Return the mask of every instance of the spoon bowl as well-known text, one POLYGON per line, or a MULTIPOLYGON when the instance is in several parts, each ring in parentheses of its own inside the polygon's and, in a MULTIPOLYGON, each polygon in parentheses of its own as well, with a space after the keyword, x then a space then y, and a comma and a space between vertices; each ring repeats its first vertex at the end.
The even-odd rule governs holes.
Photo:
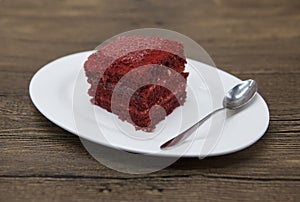
POLYGON ((256 93, 258 89, 258 86, 256 81, 251 79, 244 81, 234 87, 228 92, 224 98, 223 103, 224 108, 230 109, 233 110, 240 108, 244 106, 250 102, 256 93))

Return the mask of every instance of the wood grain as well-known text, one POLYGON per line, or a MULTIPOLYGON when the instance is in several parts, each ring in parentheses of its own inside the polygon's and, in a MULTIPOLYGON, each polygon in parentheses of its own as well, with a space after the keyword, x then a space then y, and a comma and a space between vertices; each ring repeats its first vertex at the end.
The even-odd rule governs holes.
POLYGON ((43 0, 39 1, 29 0, 1 0, 0 5, 0 138, 0 201, 143 201, 238 201, 297 201, 300 197, 300 71, 300 2, 291 0, 240 1, 236 0, 219 1, 190 0, 184 1, 126 0, 120 1, 98 0, 43 0), (201 160, 191 158, 181 159, 171 166, 161 171, 145 175, 131 175, 116 172, 98 163, 85 150, 78 138, 51 123, 37 111, 31 102, 28 93, 28 86, 31 78, 40 67, 57 58, 71 53, 94 49, 100 43, 110 37, 125 31, 145 27, 159 27, 180 32, 192 38, 207 50, 218 67, 243 79, 252 78, 258 80, 260 93, 266 100, 270 109, 270 127, 264 137, 254 145, 242 151, 233 154, 201 160))

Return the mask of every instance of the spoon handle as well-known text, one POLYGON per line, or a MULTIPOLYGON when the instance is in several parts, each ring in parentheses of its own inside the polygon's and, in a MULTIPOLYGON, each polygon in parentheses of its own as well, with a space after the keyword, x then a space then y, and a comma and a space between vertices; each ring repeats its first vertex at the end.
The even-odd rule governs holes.
POLYGON ((159 147, 162 149, 165 149, 173 146, 180 142, 181 142, 192 134, 197 128, 214 114, 225 109, 224 107, 219 109, 218 109, 210 113, 203 118, 199 121, 189 128, 187 129, 183 132, 175 137, 167 141, 159 147))

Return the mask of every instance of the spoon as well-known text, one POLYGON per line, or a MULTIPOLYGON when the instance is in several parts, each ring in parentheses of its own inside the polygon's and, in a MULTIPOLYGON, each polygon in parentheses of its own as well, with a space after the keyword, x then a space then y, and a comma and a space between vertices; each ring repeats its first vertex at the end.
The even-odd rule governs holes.
POLYGON ((255 80, 249 79, 250 80, 243 81, 229 90, 223 100, 223 107, 214 111, 210 113, 202 119, 186 130, 180 134, 161 145, 160 148, 163 149, 169 148, 174 146, 181 142, 188 137, 204 122, 208 119, 214 114, 225 109, 234 110, 241 108, 249 103, 255 95, 258 89, 257 84, 255 80))

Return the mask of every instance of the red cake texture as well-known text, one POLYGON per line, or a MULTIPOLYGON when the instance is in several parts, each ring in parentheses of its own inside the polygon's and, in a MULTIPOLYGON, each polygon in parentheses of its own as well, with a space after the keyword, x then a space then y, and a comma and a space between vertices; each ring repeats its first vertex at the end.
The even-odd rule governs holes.
POLYGON ((88 58, 84 65, 84 67, 88 82, 91 86, 87 93, 92 97, 91 102, 117 115, 120 119, 128 122, 134 125, 137 129, 141 129, 145 131, 153 131, 155 125, 165 118, 165 116, 171 114, 176 107, 184 104, 186 97, 186 81, 189 73, 184 72, 186 61, 182 44, 178 42, 154 37, 129 36, 125 37, 120 37, 100 48, 88 58), (157 106, 163 107, 165 110, 160 110, 157 106))

